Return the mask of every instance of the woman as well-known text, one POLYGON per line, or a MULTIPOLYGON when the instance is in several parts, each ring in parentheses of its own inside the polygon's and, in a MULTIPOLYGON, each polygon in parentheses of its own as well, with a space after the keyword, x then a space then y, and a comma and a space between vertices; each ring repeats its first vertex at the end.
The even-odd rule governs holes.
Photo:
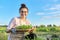
MULTIPOLYGON (((26 25, 30 25, 29 19, 28 21, 27 18, 26 18, 28 14, 28 9, 25 4, 21 4, 21 8, 20 6, 19 11, 20 17, 16 17, 12 19, 7 28, 7 31, 12 30, 10 29, 17 27, 15 26, 26 25)), ((10 35, 11 35, 11 33, 8 37, 8 40, 13 40, 10 35)), ((16 40, 23 40, 21 39, 13 39, 16 40)), ((30 30, 29 29, 29 31, 30 31, 30 30)))

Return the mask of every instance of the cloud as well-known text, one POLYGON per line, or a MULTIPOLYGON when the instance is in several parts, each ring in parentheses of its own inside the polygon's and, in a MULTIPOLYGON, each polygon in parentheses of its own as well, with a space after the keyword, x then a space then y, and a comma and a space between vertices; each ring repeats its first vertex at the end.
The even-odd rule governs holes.
POLYGON ((35 14, 39 15, 44 15, 46 13, 41 12, 39 12, 35 14))
POLYGON ((60 11, 56 11, 52 12, 47 13, 49 14, 54 15, 60 15, 60 11))
POLYGON ((56 12, 46 13, 50 15, 44 16, 41 18, 42 20, 47 19, 59 18, 60 18, 60 12, 58 11, 56 12))
POLYGON ((60 18, 60 15, 54 15, 52 16, 44 16, 42 17, 46 19, 55 18, 60 18))
POLYGON ((55 4, 51 5, 48 5, 48 8, 47 5, 45 10, 50 10, 55 11, 56 10, 60 10, 60 4, 55 4))
POLYGON ((60 19, 60 4, 49 5, 49 4, 43 7, 45 7, 43 10, 43 12, 37 12, 36 14, 41 17, 40 20, 51 19, 58 19, 56 18, 60 19))
POLYGON ((42 16, 41 18, 43 21, 44 19, 60 18, 60 11, 54 11, 54 12, 46 12, 46 13, 45 12, 39 12, 37 13, 38 16, 42 16), (42 15, 43 15, 43 16, 42 15))
POLYGON ((41 12, 35 13, 39 16, 45 15, 43 16, 48 15, 60 15, 60 11, 56 11, 52 12, 41 12))
POLYGON ((60 18, 60 4, 49 5, 45 6, 45 10, 47 11, 42 13, 44 13, 44 15, 46 15, 46 16, 43 16, 42 19, 50 19, 50 18, 60 18), (47 15, 48 14, 48 15, 47 15))

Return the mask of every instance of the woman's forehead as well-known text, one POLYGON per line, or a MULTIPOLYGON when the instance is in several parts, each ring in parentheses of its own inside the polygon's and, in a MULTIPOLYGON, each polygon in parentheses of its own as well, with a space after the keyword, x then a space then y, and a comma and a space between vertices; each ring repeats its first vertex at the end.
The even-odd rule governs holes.
POLYGON ((21 11, 27 11, 27 9, 26 8, 22 8, 21 11))

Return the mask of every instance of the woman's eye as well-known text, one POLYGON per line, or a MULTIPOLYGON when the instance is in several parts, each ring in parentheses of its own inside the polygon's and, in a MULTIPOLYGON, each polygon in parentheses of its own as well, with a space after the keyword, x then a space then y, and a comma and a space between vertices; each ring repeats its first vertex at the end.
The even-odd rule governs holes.
POLYGON ((27 13, 27 11, 20 11, 23 13, 27 13))

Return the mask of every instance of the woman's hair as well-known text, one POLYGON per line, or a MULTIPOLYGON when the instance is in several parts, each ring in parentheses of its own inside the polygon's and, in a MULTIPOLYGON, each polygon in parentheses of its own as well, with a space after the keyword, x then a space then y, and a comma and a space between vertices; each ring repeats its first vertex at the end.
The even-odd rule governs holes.
POLYGON ((21 7, 19 9, 19 13, 22 8, 26 8, 28 11, 28 9, 25 4, 21 4, 21 7))

